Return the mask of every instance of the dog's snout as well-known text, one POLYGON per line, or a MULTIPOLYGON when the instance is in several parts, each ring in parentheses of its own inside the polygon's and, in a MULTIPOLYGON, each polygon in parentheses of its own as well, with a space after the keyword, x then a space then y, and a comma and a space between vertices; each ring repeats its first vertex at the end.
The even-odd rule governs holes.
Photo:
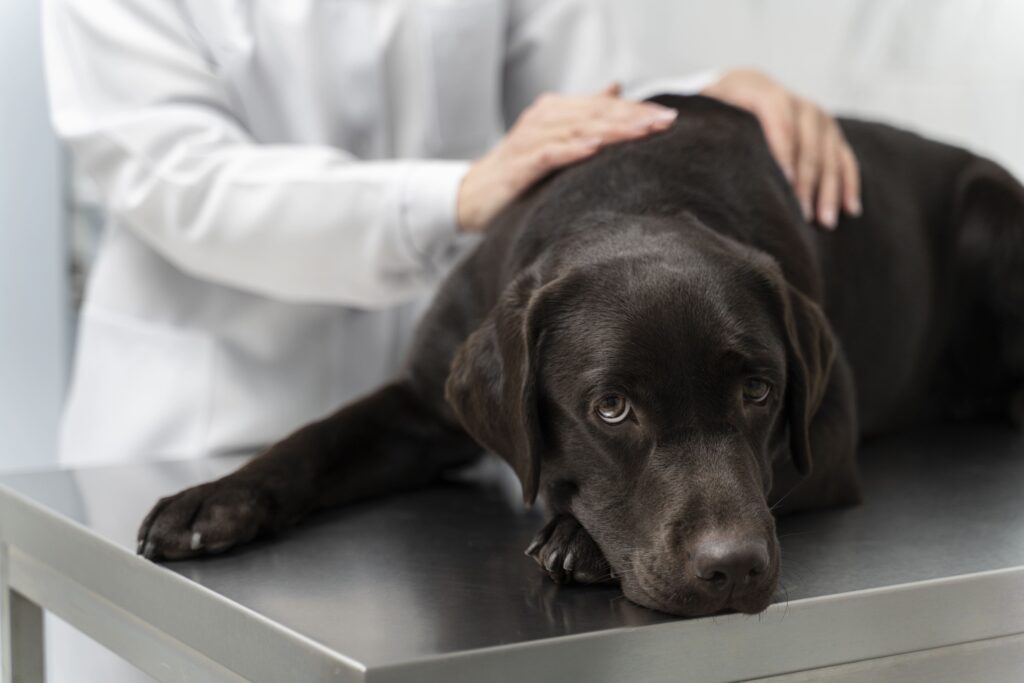
POLYGON ((737 589, 757 583, 769 568, 769 558, 767 545, 763 540, 746 538, 735 539, 721 536, 714 536, 702 540, 694 550, 694 572, 698 578, 709 583, 716 588, 727 589, 733 586, 737 589))
POLYGON ((776 590, 779 570, 779 551, 773 528, 752 521, 748 524, 705 529, 683 539, 673 552, 657 556, 650 564, 638 563, 634 571, 622 575, 623 589, 630 598, 647 606, 687 616, 703 616, 729 609, 752 615, 769 607, 776 590))

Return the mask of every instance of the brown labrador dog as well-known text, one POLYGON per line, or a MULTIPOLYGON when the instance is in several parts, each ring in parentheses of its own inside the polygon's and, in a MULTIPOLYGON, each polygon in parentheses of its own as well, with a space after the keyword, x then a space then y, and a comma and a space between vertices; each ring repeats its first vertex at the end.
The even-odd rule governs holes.
POLYGON ((925 421, 981 415, 1024 418, 1024 188, 996 164, 965 151, 878 124, 846 120, 840 123, 862 166, 864 213, 828 235, 807 225, 754 117, 708 98, 661 97, 656 100, 681 112, 675 125, 662 135, 607 148, 594 158, 552 176, 496 219, 480 246, 451 274, 419 328, 406 370, 393 383, 286 438, 233 474, 160 500, 140 527, 139 552, 152 559, 216 553, 295 523, 315 510, 426 484, 476 459, 485 447, 503 456, 519 476, 526 502, 544 493, 550 520, 527 551, 558 581, 596 582, 619 577, 626 596, 643 605, 681 615, 704 615, 727 609, 756 613, 770 604, 781 566, 773 512, 853 503, 860 498, 855 452, 858 437, 925 421))

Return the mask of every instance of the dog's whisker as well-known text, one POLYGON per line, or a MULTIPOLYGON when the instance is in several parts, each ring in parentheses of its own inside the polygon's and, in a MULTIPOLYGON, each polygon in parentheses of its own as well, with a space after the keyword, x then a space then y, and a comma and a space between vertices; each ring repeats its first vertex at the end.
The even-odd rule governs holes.
POLYGON ((797 487, 794 486, 787 491, 782 497, 777 500, 769 507, 769 511, 772 512, 777 509, 786 498, 795 491, 797 487))

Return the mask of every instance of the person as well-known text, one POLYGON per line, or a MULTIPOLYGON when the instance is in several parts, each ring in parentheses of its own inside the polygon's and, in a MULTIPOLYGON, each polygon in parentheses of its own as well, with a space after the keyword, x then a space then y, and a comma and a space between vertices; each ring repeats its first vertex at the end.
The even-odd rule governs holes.
POLYGON ((600 5, 588 0, 295 0, 254 4, 243 0, 45 0, 43 18, 46 67, 54 126, 100 197, 108 219, 82 307, 74 367, 59 440, 62 464, 188 457, 256 449, 385 381, 396 371, 411 330, 435 286, 496 213, 543 175, 596 153, 602 146, 664 130, 675 113, 637 99, 656 92, 703 93, 748 108, 757 116, 809 219, 834 227, 839 210, 859 211, 857 164, 831 116, 759 72, 736 70, 620 86, 613 36, 600 5))

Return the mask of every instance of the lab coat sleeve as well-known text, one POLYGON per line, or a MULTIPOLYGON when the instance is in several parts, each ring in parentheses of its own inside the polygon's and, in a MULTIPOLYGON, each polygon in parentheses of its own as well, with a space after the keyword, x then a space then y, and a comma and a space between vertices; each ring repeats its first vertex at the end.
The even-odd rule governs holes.
POLYGON ((324 146, 259 145, 245 128, 188 29, 176 3, 169 0, 46 0, 44 7, 44 46, 53 120, 59 136, 70 146, 77 165, 95 181, 108 212, 171 262, 197 277, 283 300, 332 303, 369 308, 385 307, 414 298, 428 289, 461 248, 454 209, 459 185, 469 165, 459 161, 360 161, 344 151, 324 146))
POLYGON ((645 74, 637 74, 612 26, 606 5, 592 0, 516 0, 511 5, 507 43, 504 98, 506 122, 511 125, 522 111, 541 93, 583 94, 596 92, 613 82, 623 84, 623 97, 641 99, 664 93, 687 95, 697 94, 719 79, 719 71, 707 71, 676 77, 652 78, 645 74))

